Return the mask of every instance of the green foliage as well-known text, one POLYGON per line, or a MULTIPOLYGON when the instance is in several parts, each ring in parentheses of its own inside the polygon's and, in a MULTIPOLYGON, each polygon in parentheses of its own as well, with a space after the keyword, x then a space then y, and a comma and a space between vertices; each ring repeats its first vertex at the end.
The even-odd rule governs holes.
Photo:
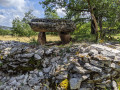
POLYGON ((48 9, 46 10, 45 11, 45 18, 52 19, 59 19, 60 18, 55 10, 51 11, 48 9))
POLYGON ((79 34, 77 35, 82 34, 90 34, 90 30, 91 26, 90 28, 90 22, 88 23, 86 23, 82 24, 84 23, 80 23, 75 27, 77 27, 73 34, 75 35, 79 34))
POLYGON ((21 20, 19 18, 15 18, 12 23, 13 27, 11 28, 13 28, 12 33, 13 35, 20 36, 27 36, 28 37, 38 34, 32 30, 28 23, 33 17, 34 19, 34 17, 31 13, 33 12, 31 11, 27 11, 29 12, 25 13, 25 17, 21 20))
POLYGON ((32 14, 33 10, 29 10, 29 11, 25 13, 25 15, 22 20, 22 22, 28 23, 32 20, 30 19, 37 18, 32 14))
POLYGON ((6 30, 0 29, 0 35, 4 35, 2 36, 6 35, 10 35, 11 34, 11 30, 6 30))
POLYGON ((39 44, 35 38, 30 39, 30 42, 29 43, 33 45, 39 45, 39 44))
POLYGON ((91 42, 95 42, 95 35, 91 35, 90 32, 90 22, 86 23, 83 23, 85 24, 81 23, 77 25, 77 29, 73 32, 75 33, 72 33, 72 35, 73 41, 78 42, 86 42, 90 41, 91 42))
POLYGON ((58 35, 58 32, 46 32, 47 35, 58 35))
MULTIPOLYGON (((71 19, 78 23, 82 22, 91 21, 91 18, 92 20, 94 15, 95 16, 94 21, 94 25, 95 23, 95 17, 97 21, 96 24, 98 23, 98 24, 100 28, 100 30, 102 30, 102 26, 104 27, 115 27, 117 22, 120 22, 120 5, 119 0, 63 0, 65 1, 61 0, 46 0, 39 3, 42 4, 44 9, 46 10, 53 11, 51 10, 56 10, 56 8, 65 8, 66 10, 66 17, 67 19, 71 19), (92 18, 89 16, 88 15, 88 13, 92 14, 92 18), (108 24, 104 24, 102 25, 102 23, 103 21, 107 23, 108 24), (92 7, 92 11, 91 9, 92 7), (87 15, 88 17, 86 17, 87 15), (91 11, 93 12, 90 12, 91 11)), ((97 25, 95 25, 96 28, 95 29, 97 30, 97 25)), ((98 34, 97 32, 96 35, 98 34)), ((92 31, 92 28, 91 29, 92 31)))

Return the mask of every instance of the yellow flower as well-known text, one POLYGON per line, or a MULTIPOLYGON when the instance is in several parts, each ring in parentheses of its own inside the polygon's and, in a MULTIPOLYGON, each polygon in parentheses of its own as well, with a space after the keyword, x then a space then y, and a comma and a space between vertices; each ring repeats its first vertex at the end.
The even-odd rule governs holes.
POLYGON ((79 51, 77 51, 76 54, 77 56, 79 53, 79 51))
POLYGON ((104 41, 105 40, 100 40, 99 43, 103 43, 104 41))
POLYGON ((68 81, 69 83, 68 79, 63 80, 60 84, 60 87, 66 90, 67 90, 68 86, 68 81))
POLYGON ((2 61, 3 57, 3 56, 1 56, 0 58, 2 61))

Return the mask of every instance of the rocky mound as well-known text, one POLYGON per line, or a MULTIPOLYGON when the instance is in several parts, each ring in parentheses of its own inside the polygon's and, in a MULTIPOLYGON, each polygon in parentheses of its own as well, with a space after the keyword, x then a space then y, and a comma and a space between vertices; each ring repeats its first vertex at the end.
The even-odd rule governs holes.
POLYGON ((56 89, 60 90, 64 89, 73 90, 91 90, 98 89, 96 90, 107 89, 118 90, 118 87, 116 81, 120 76, 120 50, 106 45, 94 44, 78 44, 66 47, 59 47, 55 46, 51 47, 45 47, 41 46, 35 47, 25 43, 23 43, 12 41, 0 41, 0 90, 11 90, 9 89, 16 90, 56 90, 56 89))

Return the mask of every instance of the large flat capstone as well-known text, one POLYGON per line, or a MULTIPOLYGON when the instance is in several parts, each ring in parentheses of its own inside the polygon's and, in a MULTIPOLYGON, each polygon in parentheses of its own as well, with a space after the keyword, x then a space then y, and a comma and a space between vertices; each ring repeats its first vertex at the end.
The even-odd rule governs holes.
POLYGON ((35 19, 32 19, 30 23, 29 24, 34 31, 39 32, 73 32, 74 31, 76 26, 75 27, 75 23, 71 20, 63 19, 48 19, 39 18, 35 19))

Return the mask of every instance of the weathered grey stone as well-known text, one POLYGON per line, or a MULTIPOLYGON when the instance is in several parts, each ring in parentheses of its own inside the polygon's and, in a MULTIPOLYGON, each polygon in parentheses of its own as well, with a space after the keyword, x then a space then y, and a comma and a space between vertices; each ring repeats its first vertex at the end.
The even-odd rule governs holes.
POLYGON ((24 80, 23 79, 23 84, 27 84, 28 73, 27 75, 26 73, 24 80))
POLYGON ((46 68, 43 68, 43 72, 45 73, 49 73, 51 69, 52 66, 50 66, 46 68))
POLYGON ((60 58, 60 56, 58 56, 53 58, 49 61, 51 61, 53 63, 59 60, 60 58))
POLYGON ((29 80, 28 81, 29 86, 33 86, 38 83, 39 83, 39 79, 36 77, 37 78, 32 78, 29 80))
POLYGON ((66 70, 65 72, 61 72, 57 77, 56 75, 56 79, 61 79, 62 80, 67 78, 68 76, 68 72, 66 70))
POLYGON ((95 49, 91 49, 88 54, 91 56, 92 55, 97 55, 98 53, 99 52, 95 49))
POLYGON ((89 74, 87 75, 83 75, 82 78, 83 80, 87 80, 85 79, 89 78, 90 75, 89 74))
POLYGON ((102 71, 102 69, 95 66, 88 64, 90 63, 85 63, 84 67, 88 69, 89 70, 101 73, 102 71))
POLYGON ((110 48, 106 46, 96 44, 92 44, 91 46, 92 48, 96 48, 97 50, 101 50, 101 51, 105 50, 110 52, 113 53, 117 54, 120 53, 120 51, 112 48, 110 48))
POLYGON ((14 80, 9 84, 12 85, 16 85, 17 81, 15 80, 14 80))
POLYGON ((75 66, 73 69, 73 71, 76 71, 77 73, 86 74, 84 73, 89 73, 91 71, 89 71, 84 68, 80 66, 79 68, 79 66, 75 66))
POLYGON ((104 63, 103 63, 99 61, 94 60, 90 60, 90 64, 91 64, 98 67, 104 67, 104 63))
POLYGON ((40 79, 44 79, 44 75, 42 71, 41 71, 37 74, 39 74, 40 79))
POLYGON ((114 81, 112 81, 112 86, 114 90, 119 90, 116 82, 114 81))
POLYGON ((120 65, 113 63, 111 63, 110 67, 111 67, 119 71, 120 69, 120 65))
POLYGON ((64 19, 44 19, 40 18, 42 19, 38 18, 40 19, 36 18, 38 19, 31 19, 33 20, 29 23, 31 27, 34 31, 41 32, 64 32, 62 31, 67 32, 73 32, 75 29, 75 25, 73 21, 64 19))
POLYGON ((17 80, 21 80, 24 79, 25 75, 21 75, 16 77, 17 80))
POLYGON ((81 85, 82 79, 83 78, 70 78, 70 88, 73 89, 79 89, 81 85))
POLYGON ((26 85, 24 85, 20 87, 20 90, 31 90, 30 86, 26 85))
POLYGON ((35 54, 34 57, 36 60, 40 60, 42 58, 37 54, 35 54))
POLYGON ((101 51, 101 54, 108 57, 112 59, 115 59, 115 53, 114 53, 104 50, 105 51, 101 51))
POLYGON ((40 90, 40 86, 34 86, 34 90, 40 90))
POLYGON ((91 88, 81 88, 78 90, 91 90, 91 88))
POLYGON ((49 49, 44 53, 48 55, 52 53, 53 49, 49 49))
POLYGON ((33 56, 35 54, 33 53, 27 53, 29 54, 24 54, 20 56, 24 58, 29 58, 33 56))
POLYGON ((41 56, 43 56, 44 52, 45 51, 41 48, 42 49, 38 49, 38 50, 34 52, 41 56))

